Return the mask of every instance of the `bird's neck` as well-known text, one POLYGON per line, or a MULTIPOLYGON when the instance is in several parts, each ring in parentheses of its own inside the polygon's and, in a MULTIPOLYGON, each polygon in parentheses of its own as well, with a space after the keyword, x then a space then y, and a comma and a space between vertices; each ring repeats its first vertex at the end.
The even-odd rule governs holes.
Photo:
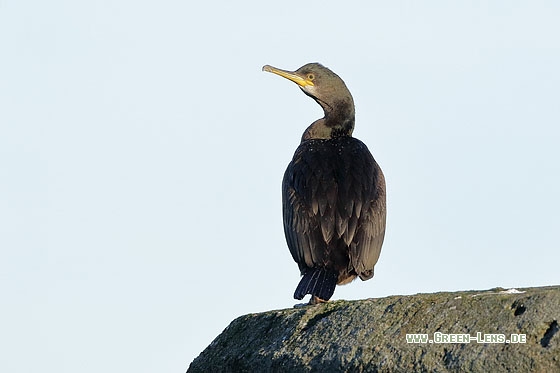
POLYGON ((351 98, 328 104, 317 99, 315 100, 323 107, 325 115, 324 117, 314 122, 307 128, 302 137, 302 141, 313 139, 329 139, 346 136, 351 136, 354 128, 355 116, 354 106, 351 98))

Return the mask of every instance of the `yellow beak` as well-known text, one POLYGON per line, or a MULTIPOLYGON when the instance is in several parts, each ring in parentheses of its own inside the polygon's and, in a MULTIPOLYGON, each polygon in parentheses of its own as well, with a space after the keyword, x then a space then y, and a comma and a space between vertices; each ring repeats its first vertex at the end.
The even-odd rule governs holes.
POLYGON ((297 74, 297 73, 284 70, 273 67, 269 65, 265 65, 261 70, 264 71, 273 73, 290 80, 297 84, 301 87, 310 86, 314 86, 314 83, 310 80, 297 74))

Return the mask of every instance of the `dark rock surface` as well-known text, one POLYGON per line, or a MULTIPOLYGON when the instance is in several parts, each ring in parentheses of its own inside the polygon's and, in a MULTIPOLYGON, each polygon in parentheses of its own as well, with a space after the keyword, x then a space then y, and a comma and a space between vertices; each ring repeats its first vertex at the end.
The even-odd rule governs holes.
POLYGON ((187 372, 307 372, 311 371, 330 372, 410 372, 414 371, 433 372, 490 372, 511 371, 534 372, 560 372, 560 286, 505 290, 500 288, 484 291, 447 292, 351 301, 333 301, 325 304, 246 315, 235 319, 191 364, 187 372), (434 340, 437 332, 451 334, 468 334, 474 339, 467 343, 407 343, 406 335, 410 333, 427 334, 428 339, 434 340), (510 339, 512 334, 525 335, 526 343, 503 343, 500 338, 510 339), (498 343, 483 343, 484 338, 498 340, 498 343))

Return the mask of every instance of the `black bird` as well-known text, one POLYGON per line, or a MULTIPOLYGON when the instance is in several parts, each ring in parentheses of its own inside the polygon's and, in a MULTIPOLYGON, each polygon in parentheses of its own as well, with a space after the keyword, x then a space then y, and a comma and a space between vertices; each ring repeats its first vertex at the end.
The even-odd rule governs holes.
POLYGON ((284 176, 282 188, 284 232, 292 257, 298 264, 302 277, 293 296, 300 301, 307 294, 311 294, 310 304, 328 301, 334 293, 335 286, 349 283, 357 277, 364 281, 373 277, 375 265, 379 257, 384 238, 386 219, 386 192, 384 175, 365 144, 352 136, 355 119, 355 110, 352 96, 342 79, 329 69, 317 63, 309 63, 292 72, 278 69, 268 65, 263 67, 263 71, 271 72, 295 82, 305 94, 313 98, 324 109, 324 117, 313 122, 305 131, 284 176))

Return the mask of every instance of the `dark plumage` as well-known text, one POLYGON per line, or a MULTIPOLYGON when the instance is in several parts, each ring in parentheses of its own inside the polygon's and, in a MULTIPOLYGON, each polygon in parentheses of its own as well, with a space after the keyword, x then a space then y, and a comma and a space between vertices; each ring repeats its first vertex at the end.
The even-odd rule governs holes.
POLYGON ((303 134, 301 142, 285 172, 282 188, 284 230, 289 249, 303 276, 294 294, 295 299, 302 299, 307 293, 312 295, 310 304, 329 300, 334 292, 336 284, 346 284, 358 277, 364 281, 373 277, 375 265, 379 257, 385 233, 386 205, 385 180, 380 168, 364 143, 352 137, 354 125, 354 106, 352 97, 344 82, 328 68, 316 63, 310 63, 293 72, 282 70, 266 65, 263 70, 277 74, 297 83, 305 94, 313 98, 323 107, 325 116, 311 124, 303 134))

